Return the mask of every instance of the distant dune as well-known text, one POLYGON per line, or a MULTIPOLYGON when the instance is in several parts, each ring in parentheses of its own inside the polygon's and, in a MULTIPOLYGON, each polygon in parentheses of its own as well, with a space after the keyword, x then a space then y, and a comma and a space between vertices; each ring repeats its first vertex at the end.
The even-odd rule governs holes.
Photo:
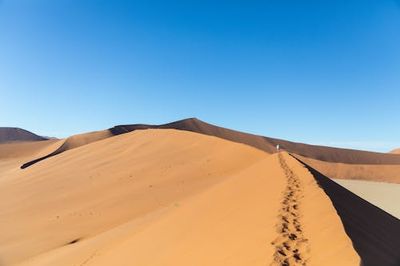
POLYGON ((400 165, 396 164, 352 164, 340 163, 328 162, 305 157, 298 155, 294 155, 294 156, 317 170, 327 176, 331 178, 342 179, 347 179, 360 180, 381 182, 396 183, 400 183, 400 165))
POLYGON ((240 132, 220 127, 206 123, 195 118, 192 118, 161 125, 148 125, 144 124, 124 125, 116 126, 107 130, 74 136, 66 139, 64 144, 57 149, 46 155, 24 163, 20 168, 26 168, 33 164, 68 150, 99 140, 117 135, 123 134, 137 130, 152 129, 175 129, 189 131, 217 137, 236 142, 246 144, 271 154, 276 152, 275 146, 279 144, 282 149, 293 154, 299 155, 314 167, 328 176, 335 178, 352 179, 360 179, 400 183, 400 175, 397 174, 400 167, 400 154, 395 154, 379 153, 373 152, 335 148, 298 143, 240 132), (339 170, 344 174, 337 174, 339 170))
POLYGON ((383 182, 379 182, 359 180, 351 180, 335 179, 334 181, 342 186, 343 186, 359 196, 365 199, 399 219, 400 219, 400 184, 392 184, 383 182))
POLYGON ((6 127, 0 127, 0 143, 10 142, 17 141, 38 141, 47 140, 47 138, 40 136, 26 130, 20 128, 6 127))
POLYGON ((390 152, 390 153, 395 154, 400 154, 400 148, 396 149, 395 149, 390 152))
POLYGON ((279 144, 282 149, 288 152, 298 154, 307 157, 324 161, 341 163, 356 164, 400 164, 400 155, 394 154, 380 153, 356 150, 329 147, 299 143, 246 133, 220 127, 207 123, 195 118, 190 118, 162 125, 122 125, 109 129, 116 134, 119 134, 139 129, 152 128, 167 128, 191 131, 208 135, 219 137, 228 140, 246 144, 262 150, 268 153, 274 153, 276 145, 279 144))
POLYGON ((228 140, 249 145, 262 150, 268 153, 275 153, 275 145, 279 144, 281 148, 289 152, 301 155, 307 157, 324 161, 333 162, 339 162, 351 164, 400 164, 400 155, 394 154, 377 153, 373 152, 336 148, 298 143, 255 135, 232 130, 212 125, 204 122, 195 118, 191 118, 161 125, 148 125, 144 124, 124 125, 116 126, 107 130, 96 132, 78 135, 68 138, 64 146, 43 158, 39 158, 35 160, 26 163, 22 168, 25 168, 37 162, 60 153, 67 150, 74 148, 99 140, 116 135, 127 133, 135 130, 139 130, 155 128, 164 129, 176 129, 189 131, 219 137, 228 140))

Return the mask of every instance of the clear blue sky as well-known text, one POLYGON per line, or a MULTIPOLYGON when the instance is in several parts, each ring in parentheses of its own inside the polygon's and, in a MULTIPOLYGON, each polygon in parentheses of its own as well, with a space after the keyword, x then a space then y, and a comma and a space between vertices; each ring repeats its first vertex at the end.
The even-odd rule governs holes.
POLYGON ((19 126, 40 134, 61 137, 81 132, 107 128, 117 124, 136 123, 163 123, 188 117, 197 117, 208 122, 240 130, 302 142, 384 151, 400 145, 400 0, 286 1, 221 1, 215 0, 169 1, 19 0, 0 0, 0 126, 19 126))

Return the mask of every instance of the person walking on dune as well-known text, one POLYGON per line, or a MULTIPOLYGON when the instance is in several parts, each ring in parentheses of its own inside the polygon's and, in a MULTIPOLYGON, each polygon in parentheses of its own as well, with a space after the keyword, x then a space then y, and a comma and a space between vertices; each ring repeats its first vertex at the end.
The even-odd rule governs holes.
POLYGON ((278 144, 277 143, 276 148, 277 152, 281 151, 280 150, 280 145, 278 144))

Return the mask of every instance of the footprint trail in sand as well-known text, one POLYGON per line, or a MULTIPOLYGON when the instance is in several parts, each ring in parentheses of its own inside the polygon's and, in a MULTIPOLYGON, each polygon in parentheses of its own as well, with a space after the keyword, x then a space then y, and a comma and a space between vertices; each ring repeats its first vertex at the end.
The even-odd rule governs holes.
POLYGON ((301 182, 294 172, 290 169, 281 153, 279 155, 279 161, 282 168, 284 170, 287 181, 287 185, 284 191, 284 195, 279 213, 279 219, 277 226, 278 237, 271 243, 275 248, 274 259, 271 265, 289 266, 294 265, 306 265, 309 258, 309 246, 308 239, 304 237, 301 221, 300 209, 302 194, 302 186, 301 182))

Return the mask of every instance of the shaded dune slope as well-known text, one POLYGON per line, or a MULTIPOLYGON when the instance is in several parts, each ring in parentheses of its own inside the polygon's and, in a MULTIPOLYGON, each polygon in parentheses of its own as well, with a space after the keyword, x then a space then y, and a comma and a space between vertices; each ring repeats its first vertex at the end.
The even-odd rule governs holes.
MULTIPOLYGON (((127 133, 135 130, 152 129, 175 129, 195 132, 249 145, 269 153, 274 153, 276 144, 278 144, 285 150, 291 153, 295 153, 306 157, 331 162, 354 164, 400 164, 400 155, 396 154, 389 154, 337 148, 305 144, 293 142, 246 133, 241 132, 209 124, 195 118, 192 118, 161 125, 136 124, 130 125, 120 125, 101 132, 103 132, 104 136, 99 138, 95 137, 92 139, 90 133, 84 134, 83 135, 89 134, 86 139, 91 140, 86 142, 79 142, 79 145, 64 145, 57 150, 45 156, 28 162, 21 166, 21 168, 26 168, 38 162, 66 151, 98 140, 113 136, 127 133)), ((69 142, 68 138, 65 142, 69 142)))
POLYGON ((47 138, 40 136, 37 135, 29 131, 20 128, 8 127, 0 127, 0 143, 8 142, 13 141, 40 141, 47 140, 47 138))
POLYGON ((341 186, 308 165, 302 162, 314 176, 320 186, 330 198, 343 223, 346 232, 351 239, 355 248, 362 260, 362 265, 369 266, 383 265, 392 266, 396 266, 400 265, 400 220, 380 209, 341 186))

